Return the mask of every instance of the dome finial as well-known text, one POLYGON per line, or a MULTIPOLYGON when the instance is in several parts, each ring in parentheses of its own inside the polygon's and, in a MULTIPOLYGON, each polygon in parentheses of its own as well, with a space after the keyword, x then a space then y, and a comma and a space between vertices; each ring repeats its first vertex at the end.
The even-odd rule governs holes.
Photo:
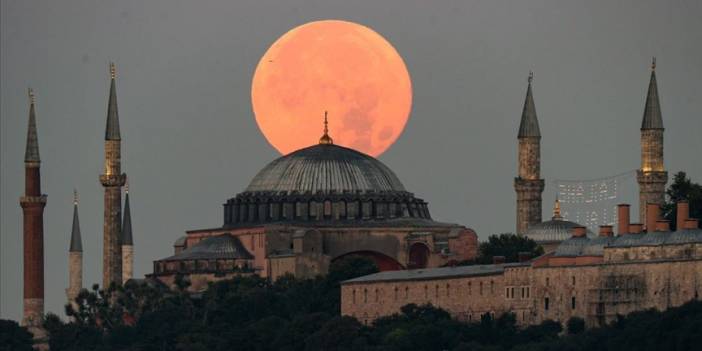
POLYGON ((325 111, 324 120, 324 132, 323 136, 319 139, 319 144, 327 144, 325 145, 333 144, 333 140, 328 134, 328 122, 327 115, 328 115, 327 111, 325 111))
POLYGON ((553 214, 552 220, 562 220, 563 218, 561 215, 560 201, 559 200, 557 195, 554 203, 553 214))

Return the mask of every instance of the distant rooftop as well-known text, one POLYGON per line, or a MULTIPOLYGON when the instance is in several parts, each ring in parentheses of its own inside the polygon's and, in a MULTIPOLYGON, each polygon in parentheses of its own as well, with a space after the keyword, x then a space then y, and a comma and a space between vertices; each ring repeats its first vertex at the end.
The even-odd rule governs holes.
POLYGON ((385 271, 344 281, 342 284, 363 283, 368 282, 401 281, 426 280, 452 278, 475 276, 494 275, 503 273, 505 267, 522 266, 528 266, 530 262, 517 263, 482 265, 462 266, 409 270, 385 271))

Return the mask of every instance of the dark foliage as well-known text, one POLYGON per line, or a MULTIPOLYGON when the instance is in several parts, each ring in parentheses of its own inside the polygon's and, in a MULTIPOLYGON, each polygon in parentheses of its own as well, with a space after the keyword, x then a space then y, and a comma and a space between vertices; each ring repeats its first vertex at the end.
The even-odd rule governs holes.
MULTIPOLYGON (((666 203, 662 207, 662 214, 664 218, 671 221, 670 224, 672 229, 676 229, 676 202, 682 200, 688 200, 690 210, 689 217, 692 218, 702 219, 702 185, 693 182, 687 176, 685 172, 680 171, 673 176, 673 180, 666 191, 667 199, 666 203)), ((702 220, 700 223, 702 227, 702 220)))
POLYGON ((365 326, 353 318, 339 315, 339 281, 377 270, 370 261, 360 258, 350 258, 332 265, 328 277, 304 280, 285 277, 273 283, 257 277, 243 277, 212 284, 206 292, 197 296, 188 294, 182 289, 166 292, 144 285, 131 285, 102 292, 98 290, 84 291, 77 300, 78 308, 68 308, 73 321, 66 324, 53 315, 46 318, 45 326, 50 336, 51 350, 282 350, 286 351, 323 350, 495 350, 653 350, 686 350, 702 344, 702 303, 696 302, 663 313, 652 311, 636 313, 619 320, 608 327, 583 331, 581 320, 572 319, 568 324, 568 333, 564 335, 561 324, 551 321, 521 329, 517 328, 514 315, 508 314, 495 318, 486 313, 479 321, 471 323, 456 321, 446 311, 430 306, 406 305, 398 314, 378 319, 372 326, 365 326))
POLYGON ((25 328, 20 326, 17 322, 10 320, 4 320, 0 319, 0 351, 32 351, 32 334, 25 328))
POLYGON ((543 249, 535 241, 524 236, 508 233, 504 233, 497 235, 491 235, 486 242, 481 243, 479 247, 479 256, 477 260, 477 264, 492 264, 494 256, 504 256, 507 262, 518 262, 518 254, 521 252, 529 252, 533 258, 539 256, 544 253, 543 249))

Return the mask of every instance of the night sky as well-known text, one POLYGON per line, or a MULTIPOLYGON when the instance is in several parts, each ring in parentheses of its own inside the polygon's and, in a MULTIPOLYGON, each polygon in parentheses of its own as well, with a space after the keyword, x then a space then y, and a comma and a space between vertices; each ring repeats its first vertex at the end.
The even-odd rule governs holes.
POLYGON ((45 219, 46 310, 62 314, 68 277, 67 267, 74 186, 80 192, 80 216, 84 253, 84 286, 101 282, 103 194, 98 178, 103 166, 103 143, 109 82, 108 62, 117 63, 117 90, 123 146, 123 169, 129 176, 135 252, 135 277, 152 272, 152 261, 172 254, 174 241, 188 230, 222 225, 222 202, 243 190, 257 171, 279 155, 262 136, 251 113, 250 90, 254 68, 270 44, 291 28, 313 20, 338 19, 357 22, 375 30, 391 42, 404 59, 413 82, 413 104, 409 122, 396 144, 379 158, 398 174, 407 189, 429 202, 433 218, 474 228, 481 238, 515 229, 516 137, 529 71, 534 70, 534 97, 542 134, 542 173, 547 185, 544 195, 544 217, 549 217, 555 179, 585 179, 605 177, 636 169, 640 163, 639 133, 652 56, 657 56, 657 77, 665 129, 665 164, 669 172, 686 171, 693 181, 702 182, 702 20, 702 1, 666 1, 438 1, 258 0, 246 1, 5 1, 0 2, 1 22, 0 102, 1 132, 0 214, 1 254, 1 318, 21 319, 22 297, 22 218, 18 200, 23 191, 23 163, 28 111, 27 87, 35 88, 43 190, 48 196, 45 219))

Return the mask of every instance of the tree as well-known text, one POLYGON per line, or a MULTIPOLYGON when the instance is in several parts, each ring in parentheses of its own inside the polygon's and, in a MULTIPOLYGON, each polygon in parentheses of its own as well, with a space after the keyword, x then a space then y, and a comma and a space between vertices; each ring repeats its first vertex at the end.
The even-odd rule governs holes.
POLYGON ((543 249, 535 241, 524 236, 508 233, 504 233, 499 235, 491 235, 486 242, 481 243, 479 247, 479 256, 476 263, 485 264, 493 263, 493 256, 504 256, 507 262, 517 262, 519 253, 524 252, 530 253, 532 257, 540 256, 544 253, 543 249))
POLYGON ((671 229, 676 230, 676 205, 677 201, 684 200, 688 200, 690 209, 689 218, 695 218, 702 219, 702 185, 693 182, 687 176, 685 172, 681 171, 673 175, 673 181, 666 190, 667 200, 662 207, 663 218, 670 220, 671 229))
POLYGON ((576 317, 571 317, 567 322, 567 332, 572 335, 575 334, 579 334, 585 330, 585 322, 582 318, 576 317))
POLYGON ((8 351, 12 350, 23 351, 32 351, 32 343, 33 345, 32 334, 25 328, 20 326, 17 322, 10 320, 4 320, 0 319, 0 351, 8 351))

